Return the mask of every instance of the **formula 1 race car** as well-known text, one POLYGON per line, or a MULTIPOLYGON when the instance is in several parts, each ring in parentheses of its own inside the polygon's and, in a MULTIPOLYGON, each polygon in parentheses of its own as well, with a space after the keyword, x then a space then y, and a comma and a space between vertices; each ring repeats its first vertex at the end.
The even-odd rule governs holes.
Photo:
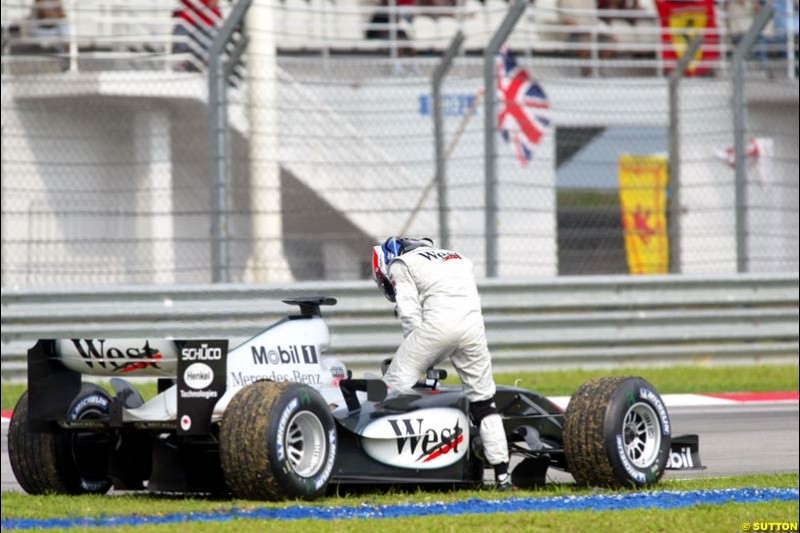
MULTIPOLYGON (((288 316, 230 351, 225 340, 40 340, 28 353, 28 389, 14 409, 8 436, 10 462, 20 486, 28 493, 99 494, 111 489, 163 492, 228 494, 245 499, 316 498, 330 485, 482 485, 485 467, 479 435, 461 387, 440 385, 447 372, 431 368, 412 394, 389 395, 381 379, 353 379, 340 360, 324 355, 329 343, 329 332, 319 306, 336 304, 335 298, 303 297, 283 301, 300 307, 300 314, 288 316), (120 377, 157 376, 159 393, 146 403, 131 382, 120 377), (82 374, 111 377, 114 397, 95 384, 82 382, 82 374)), ((608 377, 586 382, 572 397, 566 412, 542 395, 516 387, 498 386, 496 401, 508 437, 514 483, 521 488, 543 485, 549 467, 569 471, 580 485, 644 487, 656 483, 668 468, 700 468, 697 435, 673 437, 668 413, 657 391, 643 378, 608 377)))

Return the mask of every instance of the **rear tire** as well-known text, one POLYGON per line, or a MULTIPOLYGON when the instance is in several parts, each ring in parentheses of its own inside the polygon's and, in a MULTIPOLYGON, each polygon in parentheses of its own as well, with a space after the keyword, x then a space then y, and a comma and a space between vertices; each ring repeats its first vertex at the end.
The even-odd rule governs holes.
POLYGON ((671 428, 667 411, 658 393, 652 385, 642 378, 630 377, 604 377, 585 382, 572 397, 565 414, 564 439, 565 454, 569 470, 578 484, 613 488, 624 487, 644 487, 657 483, 663 475, 669 458, 671 435, 671 428))
POLYGON ((293 498, 313 499, 324 494, 335 464, 337 439, 335 423, 328 406, 319 393, 306 385, 288 382, 276 383, 268 381, 260 381, 244 388, 232 399, 226 410, 220 429, 220 459, 226 482, 236 498, 270 500, 293 498))
MULTIPOLYGON (((29 400, 27 390, 17 403, 10 422, 8 435, 9 457, 12 469, 21 487, 29 494, 41 494, 50 493, 76 495, 83 494, 106 494, 113 484, 108 476, 108 457, 110 441, 103 433, 69 430, 54 426, 50 432, 31 432, 29 425, 29 400)), ((111 400, 105 391, 93 384, 83 384, 80 392, 70 405, 65 418, 66 422, 107 417, 111 400)))

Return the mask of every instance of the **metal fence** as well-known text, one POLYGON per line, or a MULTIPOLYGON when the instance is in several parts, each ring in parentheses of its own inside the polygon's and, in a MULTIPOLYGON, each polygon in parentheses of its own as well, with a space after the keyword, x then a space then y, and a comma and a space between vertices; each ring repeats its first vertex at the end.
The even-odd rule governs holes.
MULTIPOLYGON (((211 39, 193 41, 176 33, 171 3, 68 3, 68 21, 77 29, 68 35, 67 48, 24 52, 16 47, 49 45, 40 40, 4 35, 2 90, 2 285, 6 287, 233 282, 281 282, 295 280, 355 280, 367 277, 370 245, 398 231, 440 236, 439 198, 428 191, 435 173, 430 76, 452 29, 464 28, 468 44, 442 85, 445 143, 449 151, 446 194, 450 244, 474 260, 479 278, 487 273, 486 254, 482 59, 474 55, 485 43, 505 10, 489 1, 479 14, 435 18, 437 37, 425 46, 398 37, 401 25, 384 27, 389 39, 354 38, 369 29, 375 6, 286 3, 255 2, 245 25, 237 25, 232 43, 247 41, 245 55, 231 59, 232 71, 223 84, 225 121, 216 131, 210 125, 209 81, 205 69, 211 39), (333 37, 318 30, 328 23, 299 24, 292 11, 326 20, 356 12, 357 28, 333 37), (217 202, 217 152, 226 161, 225 202, 217 202), (218 131, 224 131, 228 150, 220 149, 218 131), (475 19, 494 21, 477 28, 475 19)), ((666 71, 655 44, 630 54, 581 56, 563 35, 592 28, 572 25, 557 40, 547 37, 560 22, 543 16, 538 1, 510 37, 520 62, 541 82, 550 99, 553 123, 528 166, 521 167, 511 147, 498 137, 498 277, 628 273, 619 205, 618 155, 668 152, 669 110, 666 71)), ((798 268, 798 97, 789 48, 780 56, 757 46, 747 60, 747 204, 737 206, 729 33, 725 28, 719 57, 708 76, 683 80, 679 95, 682 145, 681 166, 681 262, 676 273, 719 274, 737 272, 737 236, 750 234, 748 272, 796 272, 798 268), (737 210, 750 212, 748 227, 736 228, 737 210)), ((4 31, 10 8, 27 9, 27 3, 4 1, 4 31)), ((419 8, 414 24, 439 13, 419 8)), ((224 3, 217 31, 235 5, 224 3)))
MULTIPOLYGON (((517 281, 485 280, 479 286, 495 371, 506 372, 576 367, 745 364, 772 363, 798 364, 798 275, 787 275, 592 277, 517 281)), ((328 295, 338 298, 338 305, 321 309, 332 333, 329 353, 338 356, 355 372, 378 372, 383 359, 392 355, 402 339, 401 328, 389 305, 370 282, 311 282, 279 285, 140 286, 98 290, 3 290, 2 367, 4 378, 24 372, 26 351, 40 338, 227 338, 235 343, 256 334, 282 316, 297 310, 279 302, 282 298, 304 295, 328 295)))

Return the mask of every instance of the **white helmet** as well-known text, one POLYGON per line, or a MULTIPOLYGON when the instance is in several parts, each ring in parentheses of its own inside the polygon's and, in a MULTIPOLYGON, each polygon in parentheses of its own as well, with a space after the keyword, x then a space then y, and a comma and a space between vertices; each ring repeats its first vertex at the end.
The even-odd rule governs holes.
POLYGON ((391 262, 401 255, 405 253, 420 247, 429 247, 433 246, 433 241, 429 238, 415 238, 391 236, 382 245, 373 247, 372 267, 374 280, 389 301, 395 302, 395 292, 394 287, 389 278, 388 270, 391 262))

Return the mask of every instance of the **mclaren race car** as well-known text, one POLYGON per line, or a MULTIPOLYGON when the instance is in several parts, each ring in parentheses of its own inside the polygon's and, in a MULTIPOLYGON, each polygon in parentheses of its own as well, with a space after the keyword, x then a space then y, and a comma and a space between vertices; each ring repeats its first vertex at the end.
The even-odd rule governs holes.
MULTIPOLYGON (((10 462, 20 486, 29 493, 98 494, 114 489, 162 492, 227 494, 246 499, 316 498, 331 484, 387 486, 403 484, 481 486, 485 465, 479 436, 460 386, 444 386, 445 370, 429 369, 412 394, 389 395, 381 379, 353 379, 341 361, 325 355, 330 335, 319 306, 336 304, 332 297, 301 297, 283 301, 299 307, 299 313, 288 316, 230 351, 226 340, 130 340, 84 339, 40 340, 28 353, 28 389, 14 409, 8 436, 10 462), (146 403, 129 378, 157 377, 159 393, 146 403), (84 374, 109 377, 114 394, 81 379, 84 374)), ((549 467, 567 471, 582 485, 644 487, 658 482, 666 468, 700 468, 697 435, 674 437, 667 410, 657 391, 644 379, 633 377, 608 377, 586 382, 572 397, 565 412, 543 395, 517 387, 498 386, 496 403, 505 425, 512 459, 512 479, 519 488, 544 484, 549 467)))

